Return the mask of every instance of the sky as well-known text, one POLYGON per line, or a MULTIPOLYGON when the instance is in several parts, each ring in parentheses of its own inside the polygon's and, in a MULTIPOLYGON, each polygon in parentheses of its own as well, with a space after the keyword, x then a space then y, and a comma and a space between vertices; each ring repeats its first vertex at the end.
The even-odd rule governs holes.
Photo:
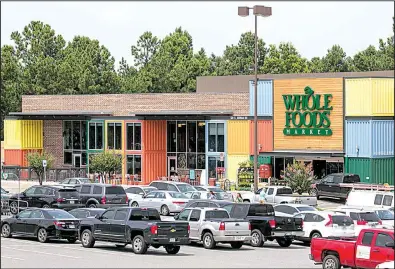
POLYGON ((222 55, 226 45, 236 44, 243 32, 254 31, 254 16, 242 17, 237 16, 237 6, 265 5, 272 7, 272 17, 258 18, 258 36, 271 45, 283 42, 292 42, 303 57, 310 58, 317 56, 323 57, 332 45, 338 44, 351 56, 371 45, 378 46, 378 40, 392 35, 392 18, 394 14, 394 2, 294 2, 216 2, 212 1, 200 2, 156 2, 152 1, 136 2, 60 2, 1 2, 1 45, 13 44, 9 37, 13 31, 20 31, 33 20, 39 20, 50 25, 55 31, 69 41, 76 35, 81 35, 96 39, 109 49, 117 62, 124 56, 129 63, 133 61, 130 50, 131 45, 136 44, 138 37, 146 31, 150 31, 159 38, 163 38, 180 26, 191 34, 195 52, 203 46, 208 54, 222 55))

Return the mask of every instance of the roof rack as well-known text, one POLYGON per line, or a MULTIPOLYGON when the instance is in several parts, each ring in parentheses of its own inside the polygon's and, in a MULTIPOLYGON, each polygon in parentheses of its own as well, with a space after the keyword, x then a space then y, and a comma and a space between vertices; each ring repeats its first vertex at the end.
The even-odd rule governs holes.
POLYGON ((392 186, 384 184, 374 184, 356 183, 339 183, 340 187, 348 187, 353 189, 351 190, 361 190, 380 191, 394 191, 394 186, 392 186))

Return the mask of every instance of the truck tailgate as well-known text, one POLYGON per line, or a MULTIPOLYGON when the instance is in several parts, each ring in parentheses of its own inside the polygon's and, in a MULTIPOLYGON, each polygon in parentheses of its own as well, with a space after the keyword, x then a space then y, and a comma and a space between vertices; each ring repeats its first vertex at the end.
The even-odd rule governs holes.
POLYGON ((276 224, 274 231, 303 231, 303 221, 301 218, 287 217, 275 216, 275 220, 276 224))
POLYGON ((241 235, 248 236, 251 234, 249 221, 248 221, 241 219, 210 219, 205 221, 209 221, 218 223, 218 227, 222 221, 225 225, 225 229, 224 234, 228 236, 234 236, 241 235))
POLYGON ((157 222, 156 224, 158 227, 158 233, 157 233, 159 237, 189 237, 188 226, 189 226, 188 222, 157 222))

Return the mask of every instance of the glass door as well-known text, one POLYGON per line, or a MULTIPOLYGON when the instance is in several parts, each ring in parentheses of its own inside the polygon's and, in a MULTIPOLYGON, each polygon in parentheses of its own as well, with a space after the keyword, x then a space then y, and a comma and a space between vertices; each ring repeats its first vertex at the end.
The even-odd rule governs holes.
POLYGON ((73 157, 73 166, 79 168, 81 167, 81 154, 74 154, 73 157))

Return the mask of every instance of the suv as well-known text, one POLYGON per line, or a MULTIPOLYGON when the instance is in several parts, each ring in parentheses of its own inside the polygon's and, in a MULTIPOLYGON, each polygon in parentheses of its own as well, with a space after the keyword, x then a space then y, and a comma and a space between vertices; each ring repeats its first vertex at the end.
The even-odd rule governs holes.
POLYGON ((80 195, 80 200, 83 205, 90 208, 97 208, 95 207, 103 208, 107 208, 117 206, 128 206, 128 198, 124 189, 122 186, 111 185, 109 184, 92 183, 90 184, 85 184, 77 185, 76 187, 80 195))
MULTIPOLYGON (((28 207, 51 208, 56 208, 68 210, 85 206, 79 202, 80 198, 79 194, 75 188, 68 188, 61 186, 49 186, 37 185, 29 188, 19 194, 19 199, 22 203, 20 201, 19 207, 28 207)), ((19 210, 18 209, 18 194, 13 194, 9 199, 10 212, 13 214, 17 214, 19 210)))
POLYGON ((191 185, 187 183, 180 182, 164 181, 154 181, 150 183, 149 186, 157 188, 158 190, 169 191, 174 191, 183 193, 195 191, 197 190, 191 185))

